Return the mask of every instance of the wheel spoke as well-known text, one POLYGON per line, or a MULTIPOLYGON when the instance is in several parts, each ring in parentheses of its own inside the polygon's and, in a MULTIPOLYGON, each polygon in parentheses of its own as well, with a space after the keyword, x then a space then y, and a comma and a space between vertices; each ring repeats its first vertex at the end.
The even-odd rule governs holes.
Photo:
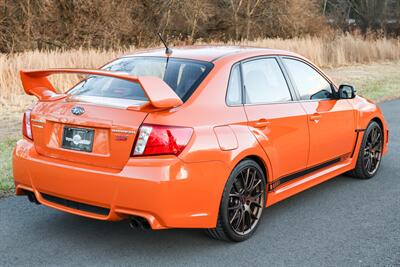
POLYGON ((375 127, 371 132, 371 143, 374 143, 375 142, 377 133, 377 129, 375 127))
POLYGON ((365 165, 365 169, 368 170, 369 170, 370 162, 371 162, 371 158, 369 156, 366 160, 365 165))
POLYGON ((234 214, 231 219, 230 222, 231 226, 234 220, 235 220, 238 215, 240 210, 238 208, 234 213, 234 214))
POLYGON ((239 191, 236 184, 236 180, 234 180, 232 188, 235 192, 239 192, 239 191))
POLYGON ((250 168, 247 168, 246 177, 244 185, 244 189, 246 190, 248 185, 250 174, 250 168))
POLYGON ((233 197, 240 198, 241 195, 237 192, 238 193, 231 193, 230 192, 229 197, 233 197))
POLYGON ((241 232, 244 233, 245 229, 245 216, 246 212, 244 211, 242 212, 241 225, 241 232))
POLYGON ((375 151, 379 151, 380 153, 381 143, 382 142, 379 142, 373 146, 373 148, 375 151))
POLYGON ((251 196, 250 195, 250 199, 257 199, 261 196, 263 195, 263 191, 259 191, 261 192, 256 192, 256 194, 251 196))
POLYGON ((378 132, 376 135, 376 137, 374 141, 374 145, 380 144, 381 134, 378 132))
POLYGON ((252 187, 250 190, 250 192, 252 192, 257 188, 260 183, 261 185, 261 180, 258 180, 252 187))
POLYGON ((254 169, 252 176, 251 174, 251 178, 246 189, 248 191, 246 192, 251 192, 253 187, 253 183, 254 184, 257 173, 254 169))
POLYGON ((251 218, 254 220, 258 220, 258 217, 252 213, 249 214, 251 214, 251 218))
POLYGON ((372 142, 368 142, 367 145, 368 149, 371 150, 373 146, 373 142, 371 141, 372 142))
POLYGON ((242 182, 241 183, 241 189, 242 191, 245 190, 247 180, 246 182, 246 180, 245 175, 244 177, 243 172, 240 173, 240 174, 242 182))
POLYGON ((374 156, 373 158, 372 156, 371 165, 371 170, 372 172, 375 168, 378 162, 378 159, 374 156))
POLYGON ((376 129, 375 140, 374 139, 375 143, 379 142, 381 135, 378 129, 376 129))
POLYGON ((228 210, 236 210, 240 209, 241 205, 239 202, 236 206, 228 207, 228 210))
POLYGON ((236 192, 240 194, 242 191, 242 189, 238 183, 239 182, 236 178, 233 184, 233 187, 236 192))
POLYGON ((258 208, 262 208, 262 205, 259 203, 254 201, 250 203, 250 207, 253 206, 257 207, 258 208))
POLYGON ((243 211, 241 210, 239 210, 239 216, 236 222, 234 229, 238 231, 242 220, 243 216, 242 217, 243 211))

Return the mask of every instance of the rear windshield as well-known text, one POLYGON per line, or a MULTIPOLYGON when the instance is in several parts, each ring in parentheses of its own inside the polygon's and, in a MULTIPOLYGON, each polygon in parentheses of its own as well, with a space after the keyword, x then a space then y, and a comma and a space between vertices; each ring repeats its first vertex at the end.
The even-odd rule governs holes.
MULTIPOLYGON (((187 100, 212 68, 213 64, 208 62, 189 60, 170 58, 168 60, 164 57, 128 57, 115 60, 101 69, 125 73, 134 76, 155 76, 164 80, 175 92, 183 101, 187 100)), ((69 91, 69 94, 77 96, 90 96, 148 101, 147 97, 139 84, 120 79, 109 77, 91 75, 79 83, 69 91)))

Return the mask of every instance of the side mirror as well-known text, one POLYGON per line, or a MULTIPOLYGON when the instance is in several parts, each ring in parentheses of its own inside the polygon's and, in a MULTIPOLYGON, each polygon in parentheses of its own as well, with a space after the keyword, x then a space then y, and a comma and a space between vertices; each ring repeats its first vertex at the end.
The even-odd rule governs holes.
POLYGON ((351 99, 355 98, 356 94, 356 91, 354 86, 346 84, 343 84, 339 86, 338 94, 338 98, 341 99, 351 99))

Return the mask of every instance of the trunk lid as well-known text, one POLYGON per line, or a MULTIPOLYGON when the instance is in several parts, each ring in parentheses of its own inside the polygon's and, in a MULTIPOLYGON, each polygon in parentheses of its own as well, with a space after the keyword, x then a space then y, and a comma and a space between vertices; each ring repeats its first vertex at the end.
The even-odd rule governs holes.
POLYGON ((129 110, 125 108, 101 105, 97 103, 92 103, 79 101, 72 99, 65 99, 52 102, 39 102, 32 111, 31 116, 31 120, 34 143, 37 153, 47 157, 95 166, 120 170, 124 167, 130 157, 137 132, 139 127, 144 120, 148 113, 140 110, 129 110), (63 145, 66 137, 64 132, 70 128, 88 130, 93 132, 91 152, 80 151, 67 148, 63 145), (75 115, 70 111, 75 107, 83 108, 84 112, 80 115, 75 115))

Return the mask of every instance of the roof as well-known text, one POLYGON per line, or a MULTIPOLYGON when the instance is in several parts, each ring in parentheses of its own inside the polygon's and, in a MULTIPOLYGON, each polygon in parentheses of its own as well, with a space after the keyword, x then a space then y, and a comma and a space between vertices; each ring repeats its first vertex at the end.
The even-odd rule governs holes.
MULTIPOLYGON (((295 54, 287 51, 262 48, 255 47, 233 46, 182 46, 180 47, 172 47, 173 52, 170 58, 179 58, 199 60, 211 62, 223 57, 230 56, 237 56, 242 54, 243 56, 251 54, 260 54, 264 55, 275 54, 281 54, 292 55, 295 54)), ((155 48, 157 49, 143 50, 138 52, 125 57, 138 56, 151 56, 166 57, 165 48, 155 48)))

